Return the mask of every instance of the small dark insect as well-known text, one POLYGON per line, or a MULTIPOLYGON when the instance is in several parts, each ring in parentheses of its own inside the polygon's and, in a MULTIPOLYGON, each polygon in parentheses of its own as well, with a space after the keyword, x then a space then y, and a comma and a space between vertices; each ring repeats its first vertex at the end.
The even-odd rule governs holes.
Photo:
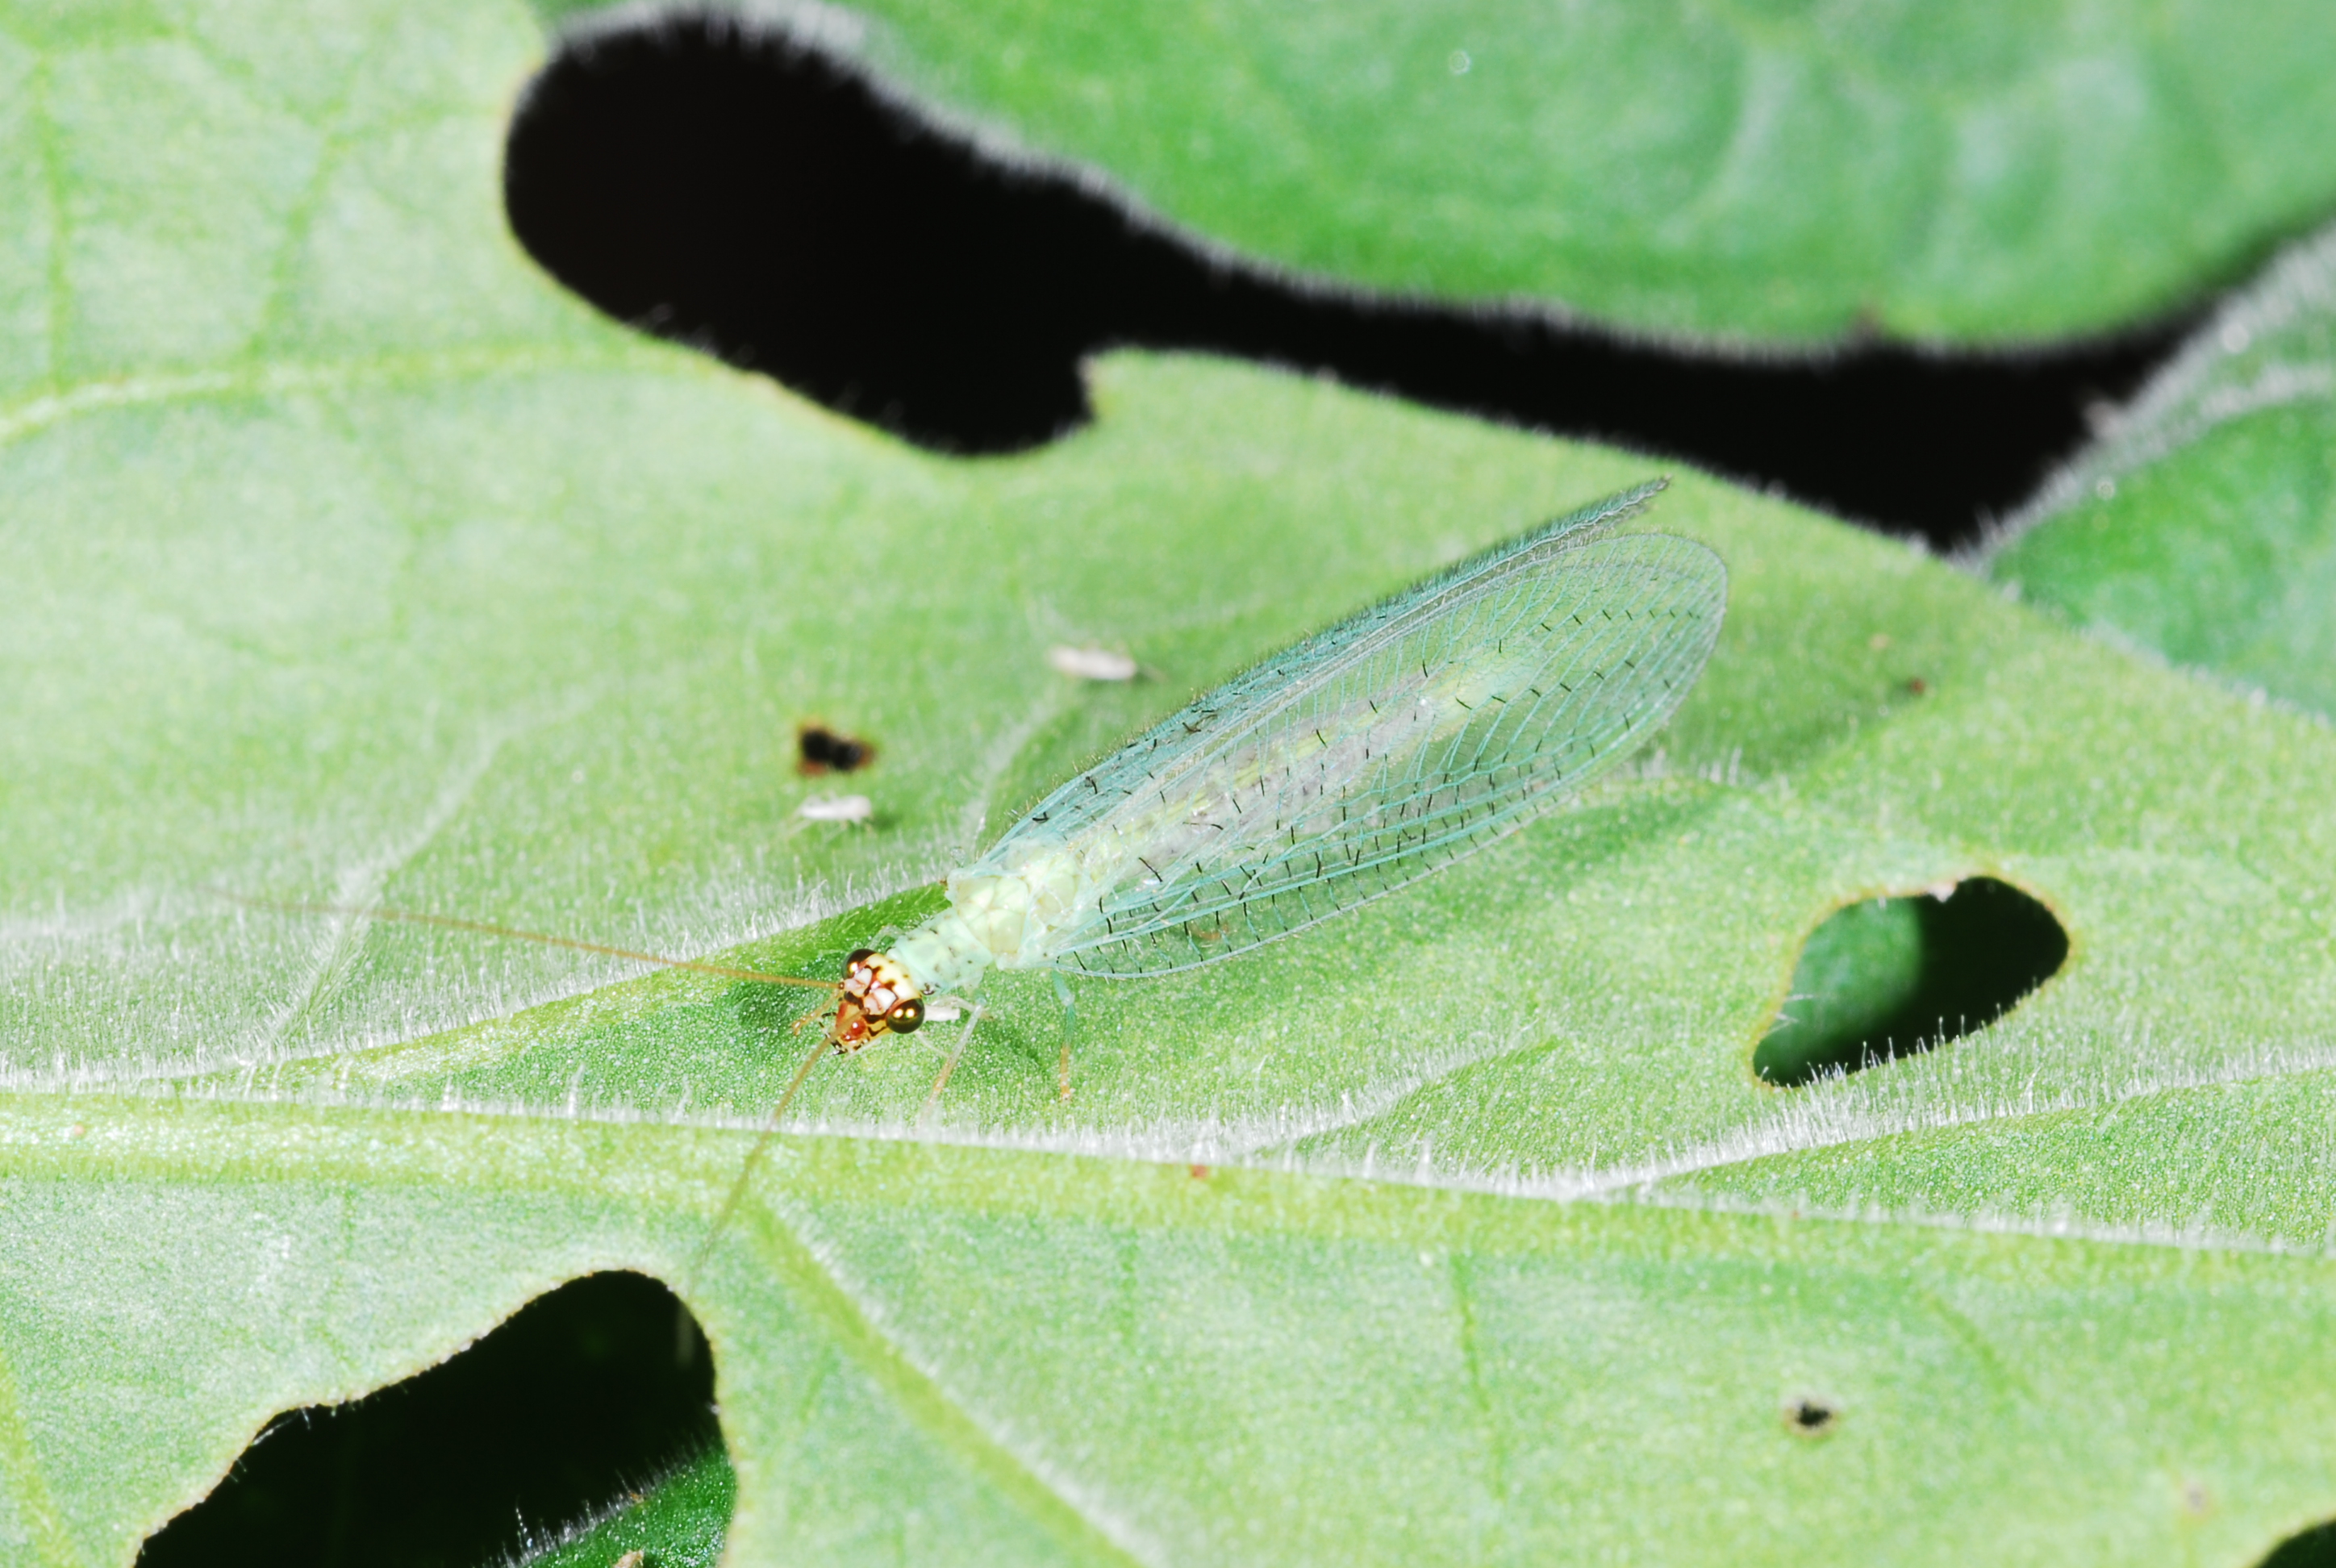
POLYGON ((1913 677, 1905 681, 1904 688, 1911 696, 1921 696, 1926 694, 1929 688, 1926 681, 1922 677, 1913 677))
POLYGON ((1830 1406, 1818 1400, 1804 1398, 1788 1402, 1784 1411, 1788 1427, 1799 1435, 1814 1437, 1827 1432, 1839 1418, 1838 1411, 1830 1406))
POLYGON ((798 726, 799 758, 796 771, 809 777, 831 773, 851 773, 871 765, 877 751, 872 742, 840 734, 817 722, 805 722, 798 726))

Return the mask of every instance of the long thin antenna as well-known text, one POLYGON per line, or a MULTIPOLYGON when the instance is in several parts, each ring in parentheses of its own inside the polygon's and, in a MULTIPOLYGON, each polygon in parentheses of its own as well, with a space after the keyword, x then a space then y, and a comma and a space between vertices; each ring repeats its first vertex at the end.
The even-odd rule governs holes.
POLYGON ((822 1056, 830 1048, 831 1041, 822 1034, 804 1058, 769 1115, 762 1134, 745 1160, 718 1213, 685 1270, 683 1279, 686 1292, 695 1282, 699 1271, 744 1197, 754 1170, 780 1130, 780 1119, 822 1056))
MULTIPOLYGON (((260 899, 214 887, 207 890, 235 904, 275 912, 341 916, 429 925, 516 940, 685 970, 756 982, 804 987, 833 993, 835 983, 685 959, 462 918, 383 907, 367 907, 260 899)), ((822 1033, 802 1062, 770 1114, 761 1135, 743 1164, 719 1212, 684 1273, 685 1290, 691 1284, 743 1199, 754 1171, 778 1133, 784 1114, 832 1041, 822 1033)))
POLYGON ((229 901, 251 908, 284 913, 343 916, 429 925, 531 942, 669 968, 744 980, 833 990, 833 983, 680 959, 462 918, 383 907, 352 906, 259 899, 213 887, 209 891, 229 901))

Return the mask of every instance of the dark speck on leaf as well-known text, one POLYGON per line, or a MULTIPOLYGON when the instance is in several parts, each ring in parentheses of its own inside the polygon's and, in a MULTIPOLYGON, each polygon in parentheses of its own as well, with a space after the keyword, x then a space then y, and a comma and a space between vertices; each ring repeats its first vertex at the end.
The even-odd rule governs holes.
POLYGON ((1829 1432, 1839 1423, 1839 1413, 1834 1407, 1820 1400, 1804 1398, 1789 1401, 1785 1407, 1786 1425, 1796 1436, 1817 1437, 1829 1432))
POLYGON ((798 727, 798 772, 805 775, 854 772, 871 765, 877 751, 872 742, 842 734, 815 722, 807 722, 798 727))

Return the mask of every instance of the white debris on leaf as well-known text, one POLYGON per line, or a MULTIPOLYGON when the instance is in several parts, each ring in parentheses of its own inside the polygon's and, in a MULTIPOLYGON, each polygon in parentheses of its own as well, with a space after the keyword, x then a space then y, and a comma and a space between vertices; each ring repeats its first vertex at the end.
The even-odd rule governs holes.
POLYGON ((872 803, 867 795, 851 794, 836 797, 822 797, 804 800, 797 808, 797 816, 811 822, 856 823, 870 821, 873 813, 872 803))
POLYGON ((1134 679, 1138 672, 1137 663, 1127 654, 1095 648, 1075 648, 1066 645, 1049 647, 1046 654, 1047 663, 1058 672, 1076 678, 1102 682, 1125 682, 1134 679))

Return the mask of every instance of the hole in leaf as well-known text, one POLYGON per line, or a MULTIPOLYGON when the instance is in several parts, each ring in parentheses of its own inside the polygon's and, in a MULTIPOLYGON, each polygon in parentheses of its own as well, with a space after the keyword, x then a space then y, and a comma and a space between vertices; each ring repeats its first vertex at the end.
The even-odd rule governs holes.
POLYGON ((1799 957, 1783 1016, 1754 1052, 1753 1068, 1763 1080, 1797 1086, 1825 1073, 1844 1073, 1938 1047, 1990 1024, 2059 970, 2068 955, 2068 936, 2049 910, 2031 897, 1996 879, 1981 877, 1963 881, 1943 900, 1929 894, 1870 901, 1838 910, 1812 933, 1799 957))
POLYGON ((714 1414, 712 1356, 695 1320, 664 1284, 637 1273, 592 1274, 541 1296, 449 1361, 349 1403, 291 1410, 268 1424, 206 1499, 172 1520, 144 1544, 140 1568, 475 1568, 546 1545, 571 1527, 615 1511, 604 1532, 631 1524, 622 1510, 665 1508, 667 1529, 712 1535, 715 1552, 726 1528, 733 1485, 714 1414))
POLYGON ((2278 1545, 2261 1562, 2260 1568, 2336 1568, 2336 1520, 2309 1527, 2289 1537, 2278 1545))
POLYGON ((1801 356, 1659 346, 1537 311, 1434 303, 1309 283, 1202 248, 1064 173, 1009 165, 906 109, 848 63, 733 17, 687 15, 575 32, 526 94, 506 141, 505 195, 513 232, 546 269, 609 315, 768 375, 829 406, 945 452, 1006 452, 1042 443, 1090 416, 1079 360, 1114 346, 1203 350, 1309 370, 1434 406, 1679 457, 1951 547, 2025 498, 2052 462, 2088 438, 2087 408, 2123 398, 2175 347, 2193 322, 2186 317, 2109 337, 2018 352, 1957 350, 1854 338, 1801 356))
POLYGON ((1788 1428, 1797 1435, 1805 1437, 1817 1437, 1830 1432, 1839 1421, 1839 1411, 1827 1401, 1808 1398, 1800 1398, 1788 1402, 1785 1409, 1785 1417, 1788 1428))

